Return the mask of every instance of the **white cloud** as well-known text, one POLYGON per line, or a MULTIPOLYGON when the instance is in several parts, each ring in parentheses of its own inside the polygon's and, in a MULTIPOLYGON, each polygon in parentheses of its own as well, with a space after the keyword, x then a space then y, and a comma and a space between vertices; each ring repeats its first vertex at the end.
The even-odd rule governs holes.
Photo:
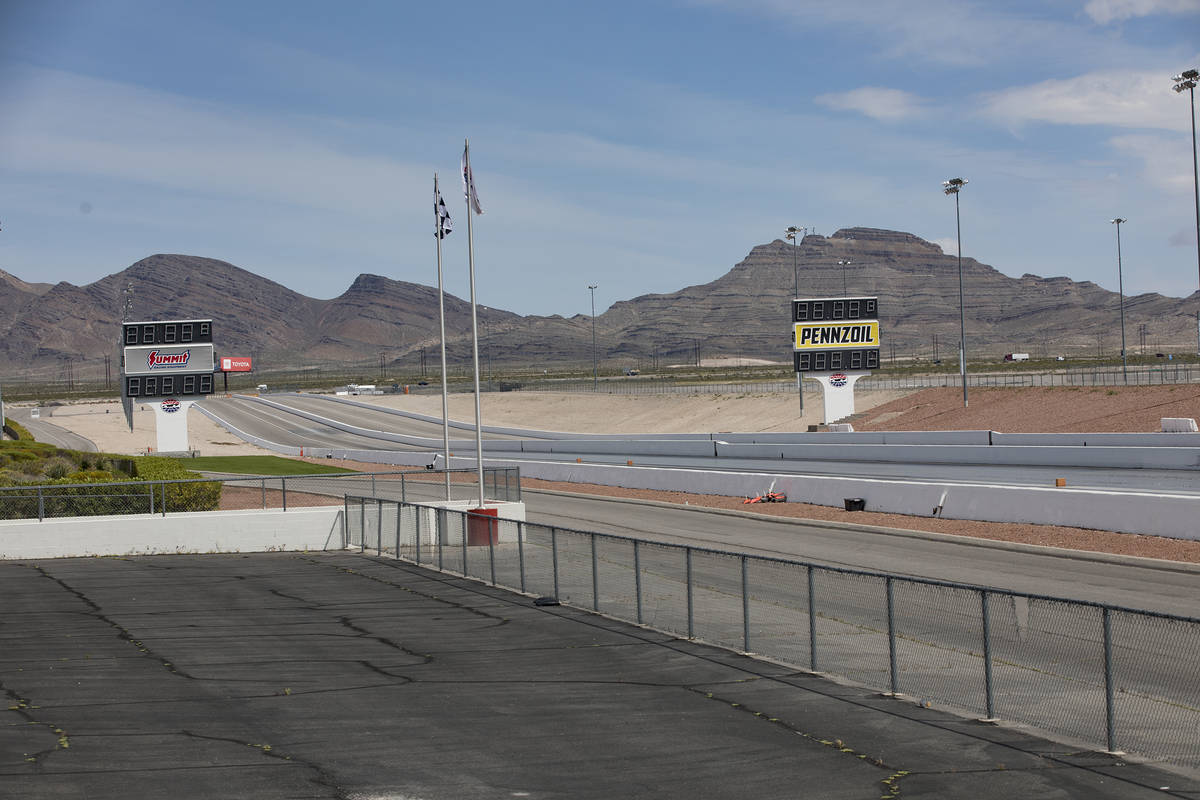
POLYGON ((950 255, 957 255, 957 239, 953 237, 947 237, 945 238, 936 238, 929 241, 940 246, 945 254, 950 255))
MULTIPOLYGON (((167 93, 58 71, 31 70, 28 94, 17 101, 0 132, 0 166, 22 173, 74 174, 120 180, 173 189, 252 197, 320 209, 347 211, 377 219, 394 214, 399 187, 428 181, 426 169, 379 156, 344 153, 321 133, 323 121, 311 118, 271 118, 232 106, 221 106, 167 93)), ((418 206, 413 192, 412 208, 424 207, 424 197, 418 206)))
POLYGON ((1200 0, 1089 0, 1084 9, 1086 14, 1095 22, 1102 24, 1158 14, 1183 14, 1200 12, 1200 0))
MULTIPOLYGON (((1079 52, 1102 53, 1110 60, 1119 60, 1122 53, 1138 52, 1143 57, 1151 50, 1110 38, 1069 18, 1056 18, 1040 9, 1025 10, 1013 4, 980 2, 976 0, 858 0, 852 3, 833 3, 822 0, 688 0, 695 4, 726 9, 731 13, 760 15, 777 19, 807 34, 816 29, 854 31, 865 49, 886 58, 967 67, 995 67, 1001 63, 1022 65, 1031 60, 1072 60, 1079 52)), ((1161 4, 1194 2, 1198 0, 1160 0, 1161 4)), ((1106 0, 1116 5, 1122 0, 1106 0)))
POLYGON ((1172 90, 1169 72, 1092 72, 1064 80, 1049 80, 1028 86, 1013 88, 984 96, 984 113, 1014 126, 1030 122, 1043 122, 1074 125, 1105 125, 1117 127, 1181 131, 1190 130, 1187 105, 1172 90))
POLYGON ((814 98, 817 103, 839 110, 856 111, 872 118, 884 121, 897 121, 919 115, 926 109, 926 101, 916 95, 901 90, 878 87, 863 87, 842 93, 823 94, 814 98))
POLYGON ((1190 138, 1168 138, 1159 136, 1130 134, 1111 138, 1110 143, 1119 153, 1142 163, 1142 176, 1151 186, 1176 194, 1191 194, 1193 190, 1192 158, 1190 152, 1190 138))

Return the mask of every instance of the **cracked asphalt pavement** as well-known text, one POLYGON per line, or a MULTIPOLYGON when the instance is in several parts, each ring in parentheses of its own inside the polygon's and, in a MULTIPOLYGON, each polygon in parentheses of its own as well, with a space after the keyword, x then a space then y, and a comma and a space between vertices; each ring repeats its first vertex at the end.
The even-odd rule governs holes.
POLYGON ((535 606, 530 598, 393 561, 348 553, 277 553, 0 562, 0 798, 314 798, 440 800, 454 798, 821 798, 1200 797, 1200 782, 1186 775, 1046 741, 1016 729, 985 724, 562 606, 535 606))

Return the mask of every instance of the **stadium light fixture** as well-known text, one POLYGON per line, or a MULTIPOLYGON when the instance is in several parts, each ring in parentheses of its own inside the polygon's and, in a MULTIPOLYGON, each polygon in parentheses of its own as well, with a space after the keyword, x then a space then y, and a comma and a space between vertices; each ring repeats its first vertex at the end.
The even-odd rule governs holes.
POLYGON ((1128 221, 1123 218, 1115 218, 1109 221, 1116 226, 1117 236, 1118 265, 1120 302, 1120 317, 1122 341, 1121 347, 1123 378, 1124 383, 1128 384, 1125 326, 1123 303, 1123 285, 1121 251, 1120 230, 1120 225, 1128 221))
POLYGON ((963 296, 962 260, 961 249, 961 230, 959 204, 959 192, 968 182, 966 178, 956 177, 943 182, 944 193, 948 195, 954 194, 956 210, 957 252, 960 314, 960 372, 962 385, 964 409, 968 406, 968 398, 965 343, 965 318, 963 296))

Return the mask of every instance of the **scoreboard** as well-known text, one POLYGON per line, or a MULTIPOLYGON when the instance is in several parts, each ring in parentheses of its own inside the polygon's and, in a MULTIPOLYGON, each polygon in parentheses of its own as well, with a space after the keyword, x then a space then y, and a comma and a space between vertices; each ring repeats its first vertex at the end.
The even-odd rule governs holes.
POLYGON ((878 316, 878 299, 874 297, 796 299, 792 301, 794 367, 796 372, 813 372, 874 369, 880 365, 880 336, 878 316))
POLYGON ((210 394, 214 391, 213 375, 215 368, 211 320, 190 320, 124 322, 122 326, 123 360, 122 397, 148 399, 176 397, 188 398, 210 394))

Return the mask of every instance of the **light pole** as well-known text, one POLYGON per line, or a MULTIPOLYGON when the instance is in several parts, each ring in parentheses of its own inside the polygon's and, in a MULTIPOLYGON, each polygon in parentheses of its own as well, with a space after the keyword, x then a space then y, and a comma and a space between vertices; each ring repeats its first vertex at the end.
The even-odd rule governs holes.
MULTIPOLYGON (((794 275, 794 289, 793 298, 798 297, 798 269, 796 257, 796 249, 798 234, 806 233, 807 229, 803 227, 789 226, 786 236, 792 243, 794 275)), ((801 416, 803 417, 804 411, 804 402, 802 384, 802 376, 800 372, 796 372, 796 382, 801 416)))
POLYGON ((962 187, 968 183, 967 179, 956 177, 943 182, 944 192, 948 195, 953 194, 955 198, 956 213, 957 249, 960 316, 960 371, 962 384, 964 408, 968 406, 968 398, 967 379, 965 361, 965 318, 963 298, 963 288, 961 246, 961 230, 959 206, 959 193, 962 187))
POLYGON ((852 263, 850 260, 838 260, 838 265, 842 266, 843 278, 843 297, 848 296, 846 266, 852 263))
MULTIPOLYGON (((1200 72, 1193 68, 1173 77, 1174 84, 1173 89, 1178 93, 1182 93, 1185 89, 1189 92, 1191 113, 1191 121, 1193 156, 1193 168, 1197 245, 1197 255, 1198 271, 1200 271, 1200 173, 1197 166, 1196 131, 1194 100, 1194 90, 1200 77, 1200 72)), ((1198 313, 1198 352, 1200 352, 1200 313, 1198 313)))
POLYGON ((803 238, 803 234, 807 233, 807 227, 788 226, 786 238, 792 242, 793 246, 794 288, 793 297, 798 297, 798 267, 796 253, 796 247, 799 239, 803 238))
POLYGON ((587 285, 591 295, 591 311, 592 333, 593 366, 594 380, 594 392, 598 390, 598 366, 596 344, 595 319, 595 308, 594 293, 598 285, 587 285))
POLYGON ((1118 264, 1119 281, 1120 303, 1120 314, 1122 341, 1121 348, 1122 359, 1123 379, 1124 383, 1128 384, 1125 327, 1123 305, 1123 285, 1121 251, 1120 234, 1120 225, 1128 220, 1121 218, 1114 218, 1110 222, 1116 226, 1117 236, 1118 264))

